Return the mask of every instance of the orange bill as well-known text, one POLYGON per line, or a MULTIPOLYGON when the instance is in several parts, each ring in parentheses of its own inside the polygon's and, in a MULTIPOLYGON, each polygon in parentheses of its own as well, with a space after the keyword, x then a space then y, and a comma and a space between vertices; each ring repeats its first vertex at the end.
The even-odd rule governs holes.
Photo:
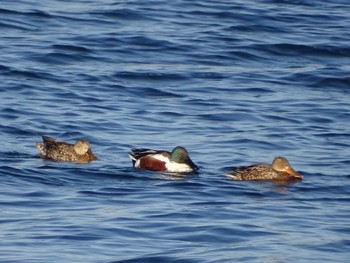
POLYGON ((303 177, 303 176, 290 167, 289 166, 286 170, 287 173, 293 177, 302 179, 303 177))

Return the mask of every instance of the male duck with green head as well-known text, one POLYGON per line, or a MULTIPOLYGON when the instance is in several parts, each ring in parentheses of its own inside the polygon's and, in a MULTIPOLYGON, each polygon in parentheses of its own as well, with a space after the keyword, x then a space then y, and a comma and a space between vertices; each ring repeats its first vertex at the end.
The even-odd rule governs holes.
POLYGON ((132 149, 128 156, 132 159, 133 167, 147 170, 168 172, 173 173, 182 173, 193 172, 199 170, 198 166, 194 164, 192 160, 191 160, 187 151, 184 147, 178 146, 172 150, 172 152, 156 150, 146 149, 132 149))

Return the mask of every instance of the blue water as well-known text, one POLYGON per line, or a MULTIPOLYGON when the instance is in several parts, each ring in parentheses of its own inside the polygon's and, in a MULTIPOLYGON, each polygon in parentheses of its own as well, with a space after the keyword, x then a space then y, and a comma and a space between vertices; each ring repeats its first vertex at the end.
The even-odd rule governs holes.
POLYGON ((67 1, 2 0, 0 4, 0 133, 1 137, 0 160, 0 261, 33 263, 90 262, 120 263, 125 262, 216 262, 348 262, 350 255, 350 25, 350 3, 344 0, 322 1, 271 0, 259 1, 183 1, 143 1, 89 0, 67 1), (127 152, 134 147, 170 150, 177 145, 185 146, 194 162, 202 168, 199 173, 181 177, 132 169, 127 152), (285 156, 305 178, 301 183, 286 185, 251 182, 235 182, 223 176, 234 166, 270 162, 276 156, 285 156), (88 164, 60 163, 41 160, 33 144, 41 140, 41 134, 70 142, 80 138, 88 139, 99 160, 88 164))

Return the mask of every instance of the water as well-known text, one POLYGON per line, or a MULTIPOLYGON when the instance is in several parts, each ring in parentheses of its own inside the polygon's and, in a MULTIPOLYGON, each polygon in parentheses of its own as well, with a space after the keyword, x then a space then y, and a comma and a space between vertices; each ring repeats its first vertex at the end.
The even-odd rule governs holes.
POLYGON ((211 262, 347 262, 350 255, 350 208, 349 142, 350 138, 349 74, 350 48, 350 4, 346 1, 166 1, 87 1, 16 1, 2 0, 0 6, 0 75, 0 130, 2 141, 0 153, 1 188, 0 195, 0 262, 7 262, 211 262), (127 153, 133 147, 145 147, 170 150, 178 144, 188 148, 192 160, 202 168, 199 173, 181 177, 132 169, 127 153), (271 161, 276 156, 286 156, 296 170, 305 176, 302 183, 287 185, 251 182, 234 182, 222 175, 235 166, 271 161), (79 138, 88 139, 99 160, 88 164, 57 163, 40 159, 34 145, 43 134, 71 142, 79 138))

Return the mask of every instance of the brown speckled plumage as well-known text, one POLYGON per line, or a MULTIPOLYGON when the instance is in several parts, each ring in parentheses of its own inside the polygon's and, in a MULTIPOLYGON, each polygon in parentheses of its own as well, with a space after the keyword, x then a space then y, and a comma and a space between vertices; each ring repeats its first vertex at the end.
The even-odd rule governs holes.
POLYGON ((43 143, 36 143, 36 147, 39 151, 42 158, 48 159, 56 161, 79 162, 88 162, 93 161, 98 159, 95 156, 92 152, 89 145, 88 141, 84 140, 78 140, 75 144, 71 144, 64 142, 59 141, 55 139, 45 136, 43 136, 43 143))
POLYGON ((273 162, 272 165, 268 164, 259 164, 255 165, 238 167, 231 173, 226 173, 225 175, 235 180, 279 180, 283 181, 290 180, 294 179, 301 180, 303 177, 293 169, 285 157, 276 157, 273 162))

